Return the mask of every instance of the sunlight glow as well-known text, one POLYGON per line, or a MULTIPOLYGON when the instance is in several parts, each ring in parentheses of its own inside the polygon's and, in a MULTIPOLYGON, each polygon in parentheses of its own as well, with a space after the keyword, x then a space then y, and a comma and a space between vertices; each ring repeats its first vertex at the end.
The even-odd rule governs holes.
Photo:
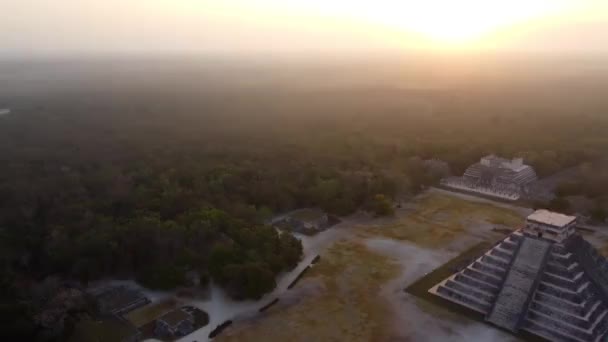
POLYGON ((323 15, 348 17, 355 20, 361 20, 418 35, 429 40, 444 44, 459 44, 479 39, 496 31, 504 29, 533 20, 541 19, 556 15, 572 8, 575 2, 568 0, 511 0, 507 1, 479 0, 428 0, 422 1, 400 0, 378 0, 374 1, 338 0, 329 1, 321 0, 309 0, 304 3, 299 1, 286 1, 293 5, 304 6, 323 15))
POLYGON ((274 54, 326 53, 331 55, 338 51, 348 53, 394 50, 448 50, 455 53, 464 52, 511 50, 579 51, 586 50, 608 50, 604 41, 608 31, 608 0, 89 0, 69 1, 42 0, 9 1, 5 12, 12 14, 0 20, 0 47, 13 53, 29 53, 33 49, 50 53, 65 51, 121 51, 135 54, 144 51, 234 53, 244 55, 255 52, 274 54))
POLYGON ((543 20, 566 12, 581 4, 581 1, 569 0, 444 0, 330 0, 226 0, 225 5, 233 9, 246 8, 255 16, 265 21, 305 17, 311 26, 325 25, 332 20, 335 26, 344 25, 345 21, 352 26, 371 25, 393 31, 400 31, 410 39, 415 38, 420 42, 445 46, 474 44, 498 31, 504 30, 536 20, 543 20))

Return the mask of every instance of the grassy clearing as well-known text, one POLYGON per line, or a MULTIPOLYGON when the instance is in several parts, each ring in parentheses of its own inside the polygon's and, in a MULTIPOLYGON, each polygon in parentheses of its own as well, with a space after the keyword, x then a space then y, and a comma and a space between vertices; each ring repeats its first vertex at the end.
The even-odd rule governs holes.
POLYGON ((373 236, 378 235, 400 240, 407 240, 424 247, 435 248, 443 246, 449 243, 466 231, 467 225, 485 222, 503 226, 518 227, 525 221, 518 213, 512 210, 499 207, 486 203, 474 203, 452 196, 440 194, 430 194, 418 199, 415 203, 415 210, 395 219, 395 221, 386 225, 371 228, 365 232, 364 236, 373 236))
MULTIPOLYGON (((399 275, 401 267, 390 258, 370 251, 360 241, 367 238, 384 237, 413 242, 423 247, 436 248, 446 245, 465 234, 469 226, 483 222, 516 227, 523 223, 523 219, 517 212, 483 203, 474 203, 447 195, 433 193, 417 199, 414 210, 380 225, 367 228, 354 240, 338 242, 323 253, 320 261, 308 271, 302 281, 295 287, 305 286, 307 282, 318 282, 323 285, 316 293, 304 298, 296 304, 287 306, 277 305, 268 310, 260 318, 245 324, 238 324, 225 331, 218 339, 224 341, 381 341, 390 339, 389 325, 392 319, 389 307, 378 295, 381 286, 399 275)), ((432 277, 424 279, 411 286, 425 293, 431 286, 451 274, 457 262, 461 263, 478 254, 490 246, 489 242, 475 246, 461 255, 458 260, 454 261, 434 272, 432 277)), ((439 306, 421 299, 421 309, 445 315, 452 314, 439 306)))
POLYGON ((361 244, 351 241, 338 243, 331 247, 319 262, 307 274, 305 278, 321 280, 326 289, 317 296, 307 298, 294 306, 269 310, 267 316, 252 326, 239 330, 230 330, 220 337, 221 341, 376 341, 384 339, 389 315, 387 304, 378 299, 377 294, 382 284, 397 276, 399 272, 399 266, 386 257, 373 253, 361 244))
POLYGON ((156 319, 166 313, 178 307, 180 304, 177 300, 173 299, 170 299, 156 303, 150 304, 138 309, 131 312, 124 317, 131 322, 134 326, 139 327, 143 326, 148 323, 156 319))

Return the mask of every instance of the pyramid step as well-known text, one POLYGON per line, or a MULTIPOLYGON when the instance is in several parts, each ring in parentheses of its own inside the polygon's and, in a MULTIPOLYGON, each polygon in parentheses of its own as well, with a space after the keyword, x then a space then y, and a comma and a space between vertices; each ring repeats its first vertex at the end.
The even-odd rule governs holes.
POLYGON ((491 255, 493 255, 497 256, 506 260, 511 260, 512 258, 512 253, 499 247, 494 247, 490 252, 491 255))
POLYGON ((466 275, 463 273, 459 273, 453 278, 460 282, 474 287, 482 290, 486 292, 490 293, 495 296, 499 292, 499 288, 493 284, 487 283, 481 280, 475 279, 466 275))
POLYGON ((481 299, 486 302, 490 303, 494 300, 495 296, 494 294, 486 292, 477 288, 475 288, 466 284, 453 280, 447 280, 444 284, 444 286, 470 296, 475 297, 481 299))
POLYGON ((465 268, 462 273, 470 277, 484 282, 489 283, 497 287, 501 285, 501 279, 493 275, 491 275, 469 267, 465 268))
POLYGON ((554 318, 558 320, 570 322, 570 323, 583 329, 590 329, 595 320, 600 313, 598 310, 594 310, 595 314, 592 312, 586 313, 586 311, 584 316, 577 312, 570 312, 561 308, 552 306, 547 303, 542 303, 534 300, 530 306, 530 310, 533 310, 554 318))
POLYGON ((591 321, 592 321, 604 311, 606 310, 605 306, 603 305, 602 304, 601 300, 597 300, 593 306, 589 309, 587 314, 585 318, 591 321))
POLYGON ((552 258, 556 260, 568 260, 571 258, 572 254, 573 253, 568 252, 566 253, 562 253, 552 252, 551 255, 552 258))
POLYGON ((548 293, 557 297, 564 298, 572 302, 577 303, 581 303, 584 298, 580 294, 584 294, 589 282, 587 282, 582 285, 575 291, 574 291, 561 287, 555 285, 544 281, 541 281, 538 287, 538 290, 545 293, 548 293))
POLYGON ((579 265, 577 263, 573 263, 566 265, 559 264, 554 262, 548 262, 546 267, 546 271, 566 278, 570 277, 574 273, 572 272, 578 273, 582 271, 580 268, 575 268, 579 265))
POLYGON ((607 314, 608 316, 608 312, 602 317, 599 319, 597 324, 593 329, 596 337, 595 341, 603 341, 605 342, 608 338, 608 321, 606 317, 607 314))
POLYGON ((477 270, 497 277, 501 279, 504 275, 506 271, 505 270, 488 264, 478 260, 478 261, 473 262, 472 267, 477 270))
POLYGON ((574 262, 575 262, 575 260, 572 253, 561 254, 561 253, 552 252, 549 258, 549 262, 553 262, 562 265, 568 265, 574 262))
POLYGON ((512 259, 512 255, 508 256, 510 257, 506 257, 493 253, 489 252, 484 255, 492 257, 498 260, 507 264, 507 266, 509 265, 512 259))
POLYGON ((606 264, 606 259, 598 254, 597 250, 579 236, 574 240, 573 247, 577 249, 577 261, 581 263, 581 267, 585 270, 586 276, 590 278, 601 292, 604 298, 608 298, 608 272, 600 266, 606 264))
POLYGON ((467 307, 474 310, 485 314, 490 310, 491 304, 465 294, 453 289, 441 285, 436 289, 436 294, 448 300, 459 304, 467 307))
POLYGON ((520 242, 523 237, 523 234, 519 231, 514 231, 510 236, 509 234, 508 239, 518 242, 520 242))
POLYGON ((551 276, 551 277, 555 277, 561 280, 569 282, 573 282, 577 281, 581 279, 583 275, 583 272, 579 272, 575 273, 571 272, 567 275, 562 275, 551 272, 551 270, 547 269, 544 274, 551 276))
POLYGON ((518 243, 512 242, 508 240, 504 240, 499 244, 500 248, 501 248, 510 252, 514 252, 517 249, 518 243))
POLYGON ((545 325, 541 322, 534 321, 530 320, 526 320, 524 325, 524 329, 536 335, 546 339, 549 341, 564 342, 586 342, 586 341, 554 329, 545 325))
POLYGON ((603 324, 606 329, 608 329, 608 322, 606 322, 606 319, 608 314, 608 310, 604 309, 597 317, 594 322, 591 328, 591 330, 596 330, 600 327, 599 326, 603 324))
POLYGON ((608 315, 608 310, 604 310, 596 317, 588 328, 581 327, 568 320, 563 320, 558 317, 552 316, 532 309, 528 311, 527 320, 539 323, 543 325, 559 331, 565 334, 579 339, 585 341, 595 340, 595 337, 604 335, 608 330, 608 322, 606 319, 608 315))
POLYGON ((598 314, 606 308, 599 299, 592 301, 586 301, 582 304, 576 305, 556 297, 547 296, 540 300, 538 296, 535 296, 532 305, 541 305, 547 307, 552 310, 560 311, 592 322, 598 314))
POLYGON ((542 281, 559 287, 567 289, 571 291, 575 291, 582 285, 579 281, 581 277, 575 277, 575 279, 570 279, 551 273, 547 271, 543 275, 542 281))
POLYGON ((587 329, 583 329, 575 325, 571 324, 567 321, 562 320, 547 315, 534 310, 529 310, 527 315, 527 319, 558 331, 566 335, 571 336, 580 340, 585 341, 589 341, 593 339, 593 334, 591 330, 587 329))
POLYGON ((583 303, 576 303, 570 300, 537 290, 535 295, 534 300, 543 303, 548 303, 555 307, 562 307, 566 310, 570 312, 584 312, 585 308, 583 303))
POLYGON ((500 257, 494 256, 490 254, 487 254, 482 257, 482 261, 488 264, 499 268, 504 271, 504 270, 508 269, 509 265, 509 261, 504 259, 500 257))

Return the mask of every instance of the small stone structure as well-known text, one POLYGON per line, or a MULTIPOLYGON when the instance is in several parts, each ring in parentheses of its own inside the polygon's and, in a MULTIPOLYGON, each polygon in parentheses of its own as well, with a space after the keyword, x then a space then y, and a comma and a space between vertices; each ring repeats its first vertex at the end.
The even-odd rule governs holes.
POLYGON ((301 209, 287 215, 273 223, 274 226, 283 229, 309 235, 315 234, 328 228, 331 226, 330 219, 328 215, 322 211, 317 209, 301 209))
POLYGON ((194 326, 195 320, 193 315, 183 309, 176 309, 162 316, 156 320, 154 334, 160 337, 167 337, 171 338, 176 337, 181 337, 189 334, 194 331, 195 327, 194 326))
POLYGON ((441 180, 441 185, 446 187, 480 194, 508 200, 516 200, 528 193, 528 185, 538 180, 534 170, 531 166, 524 164, 522 158, 517 158, 510 160, 492 155, 484 157, 479 162, 472 165, 467 169, 462 177, 448 177, 441 180))
POLYGON ((143 295, 139 290, 124 286, 113 286, 90 291, 90 294, 94 296, 96 300, 100 314, 105 315, 115 315, 117 316, 125 314, 149 303, 151 301, 143 295))
POLYGON ((608 334, 608 261, 575 231, 576 217, 564 215, 543 210, 539 210, 529 216, 525 227, 511 234, 469 265, 431 288, 429 292, 457 304, 461 305, 485 315, 485 321, 513 332, 525 331, 551 341, 604 341, 608 334))

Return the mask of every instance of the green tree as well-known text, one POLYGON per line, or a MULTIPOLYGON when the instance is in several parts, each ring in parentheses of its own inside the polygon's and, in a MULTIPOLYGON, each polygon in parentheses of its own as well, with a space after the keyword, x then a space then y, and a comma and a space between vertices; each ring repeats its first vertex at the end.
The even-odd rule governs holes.
POLYGON ((592 209, 590 213, 593 220, 601 223, 605 222, 608 216, 608 213, 603 207, 597 206, 593 209, 592 209))
POLYGON ((392 203, 385 195, 381 194, 376 194, 373 198, 370 205, 370 210, 377 216, 384 216, 393 215, 394 211, 392 203))
POLYGON ((571 182, 564 182, 559 184, 556 189, 556 193, 559 197, 572 196, 580 194, 583 189, 582 187, 583 185, 579 182, 575 182, 569 181, 571 182))
POLYGON ((177 267, 170 265, 160 265, 155 267, 153 266, 147 267, 140 271, 136 279, 142 285, 150 289, 166 290, 170 290, 186 284, 186 278, 184 270, 179 267, 177 267))
POLYGON ((223 276, 225 281, 225 285, 234 298, 241 299, 259 299, 266 293, 275 288, 276 284, 274 273, 269 269, 267 265, 260 263, 253 263, 249 262, 244 264, 230 264, 225 267, 223 276))
POLYGON ((550 201, 550 202, 548 206, 549 209, 553 211, 559 212, 566 213, 570 210, 570 202, 566 199, 562 197, 557 197, 550 201))

